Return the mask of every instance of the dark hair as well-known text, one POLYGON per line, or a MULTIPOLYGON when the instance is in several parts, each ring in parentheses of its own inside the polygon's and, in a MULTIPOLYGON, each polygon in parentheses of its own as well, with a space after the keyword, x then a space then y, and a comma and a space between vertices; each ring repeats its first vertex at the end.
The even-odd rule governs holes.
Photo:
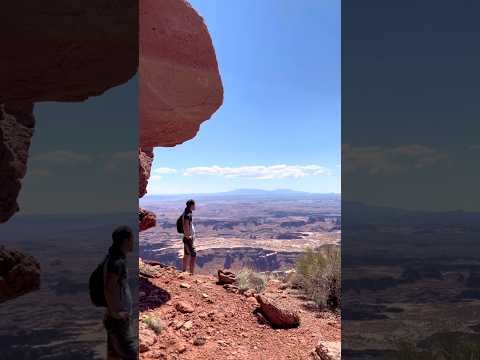
POLYGON ((189 208, 196 203, 195 202, 193 199, 191 199, 187 201, 186 204, 187 208, 189 208))
POLYGON ((112 234, 112 238, 114 246, 120 246, 122 245, 124 241, 133 236, 133 232, 131 228, 128 226, 119 226, 114 230, 112 234))

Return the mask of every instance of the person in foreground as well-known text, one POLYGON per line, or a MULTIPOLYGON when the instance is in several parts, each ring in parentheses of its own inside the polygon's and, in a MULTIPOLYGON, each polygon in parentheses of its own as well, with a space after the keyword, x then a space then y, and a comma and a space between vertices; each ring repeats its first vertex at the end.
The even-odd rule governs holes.
POLYGON ((137 337, 133 330, 132 323, 132 298, 130 288, 128 283, 126 254, 133 251, 134 239, 132 230, 127 226, 122 226, 115 229, 112 234, 113 243, 109 250, 104 269, 105 273, 104 290, 105 298, 107 307, 104 320, 104 324, 107 334, 107 357, 109 360, 118 359, 125 359, 129 360, 138 358, 138 348, 137 337))
POLYGON ((183 241, 184 247, 183 268, 183 272, 187 271, 187 266, 189 265, 190 274, 194 274, 196 257, 196 252, 194 244, 195 236, 195 229, 193 223, 192 213, 195 209, 195 200, 187 200, 186 207, 182 216, 183 220, 183 241))

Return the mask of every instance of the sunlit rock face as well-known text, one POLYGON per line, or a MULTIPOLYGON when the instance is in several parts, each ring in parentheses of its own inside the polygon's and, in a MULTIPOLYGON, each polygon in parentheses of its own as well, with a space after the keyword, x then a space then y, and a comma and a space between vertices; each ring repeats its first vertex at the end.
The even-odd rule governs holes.
POLYGON ((182 0, 140 0, 140 44, 139 64, 140 140, 140 147, 174 146, 194 137, 202 122, 210 118, 223 102, 223 89, 215 53, 209 33, 203 20, 187 2, 182 0))

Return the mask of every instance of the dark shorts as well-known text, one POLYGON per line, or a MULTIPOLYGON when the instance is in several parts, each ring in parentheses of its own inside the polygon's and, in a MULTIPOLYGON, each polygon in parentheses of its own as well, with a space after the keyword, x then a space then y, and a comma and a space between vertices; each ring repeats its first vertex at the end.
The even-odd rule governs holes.
POLYGON ((183 238, 184 250, 184 254, 187 255, 194 257, 196 256, 196 250, 193 243, 193 239, 189 239, 185 237, 183 238))
POLYGON ((107 346, 108 356, 126 360, 138 360, 138 346, 137 337, 133 330, 130 320, 117 319, 110 316, 106 315, 104 319, 104 324, 107 334, 107 346))

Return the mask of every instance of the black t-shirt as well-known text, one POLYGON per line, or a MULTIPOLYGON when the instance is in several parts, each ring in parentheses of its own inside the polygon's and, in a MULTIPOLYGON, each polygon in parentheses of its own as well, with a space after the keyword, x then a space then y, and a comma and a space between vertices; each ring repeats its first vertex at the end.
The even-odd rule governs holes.
POLYGON ((131 313, 132 309, 132 298, 130 288, 128 281, 127 261, 125 255, 120 252, 116 249, 110 248, 106 265, 106 271, 113 274, 117 275, 119 278, 119 286, 120 290, 119 297, 121 303, 124 311, 131 313))
POLYGON ((187 209, 186 208, 183 214, 183 216, 184 220, 188 220, 190 223, 191 225, 192 219, 192 212, 187 209))
POLYGON ((186 208, 183 214, 183 217, 184 221, 187 220, 189 221, 190 236, 195 237, 195 230, 193 224, 192 212, 187 209, 189 208, 186 208))

